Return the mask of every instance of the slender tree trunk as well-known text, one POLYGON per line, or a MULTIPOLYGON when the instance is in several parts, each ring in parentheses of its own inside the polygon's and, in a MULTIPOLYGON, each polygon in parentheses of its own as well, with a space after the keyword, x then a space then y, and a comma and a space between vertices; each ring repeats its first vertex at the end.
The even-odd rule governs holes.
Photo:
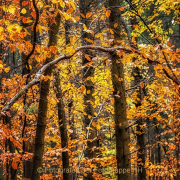
MULTIPOLYGON (((35 148, 33 160, 33 168, 31 178, 31 180, 36 180, 40 179, 40 173, 38 172, 38 168, 42 166, 43 156, 44 146, 44 142, 46 123, 47 110, 48 100, 48 96, 50 84, 50 80, 45 81, 43 80, 41 81, 40 90, 40 95, 39 106, 37 122, 37 126, 35 140, 35 148)), ((57 45, 57 36, 59 29, 61 18, 60 14, 58 13, 55 18, 55 21, 56 23, 49 22, 49 40, 48 47, 57 45)), ((52 72, 52 66, 45 71, 44 76, 51 76, 52 72)), ((52 53, 51 58, 46 58, 45 64, 51 61, 51 59, 54 59, 55 55, 53 54, 52 53)))
MULTIPOLYGON (((3 166, 3 162, 4 161, 0 160, 0 180, 3 180, 3 170, 4 172, 3 166)), ((0 42, 0 59, 2 60, 3 53, 3 49, 2 42, 0 42)), ((2 81, 1 83, 2 78, 0 75, 1 80, 0 81, 0 92, 2 89, 2 81)), ((2 149, 1 151, 0 149, 0 154, 3 153, 2 149)), ((1 4, 3 2, 0 2, 0 6, 1 4)), ((1 121, 0 123, 2 123, 1 121)))
MULTIPOLYGON (((31 177, 32 167, 32 159, 28 159, 23 162, 23 177, 25 178, 29 178, 31 177)), ((28 74, 29 75, 30 72, 26 63, 27 54, 23 53, 21 53, 22 65, 22 77, 28 74)), ((24 17, 30 17, 31 12, 32 12, 30 8, 30 0, 29 3, 25 6, 22 5, 22 4, 24 0, 20 0, 21 9, 26 8, 26 10, 27 10, 25 15, 21 13, 21 16, 24 17)), ((23 125, 22 138, 26 139, 26 133, 27 123, 27 119, 26 114, 23 118, 23 125)), ((29 34, 24 38, 25 42, 32 42, 32 32, 31 28, 28 29, 29 34)), ((28 143, 27 141, 23 140, 23 155, 26 152, 32 152, 33 150, 26 147, 28 143)), ((24 28, 28 28, 29 26, 31 27, 34 24, 30 23, 24 23, 22 20, 21 22, 21 26, 24 28)), ((24 100, 23 102, 25 107, 27 99, 26 94, 24 96, 24 100)), ((27 77, 26 84, 27 84, 29 80, 28 76, 27 77)), ((31 49, 28 50, 31 51, 31 49)))
MULTIPOLYGON (((71 128, 73 131, 70 135, 70 139, 71 141, 75 139, 76 139, 76 135, 74 125, 75 127, 74 122, 75 124, 74 119, 74 115, 70 115, 73 113, 73 99, 70 99, 69 103, 68 101, 68 116, 69 126, 70 124, 71 128)), ((72 27, 73 29, 72 25, 72 22, 70 20, 66 20, 65 23, 65 31, 66 45, 69 45, 71 41, 70 42, 72 27)), ((71 173, 71 175, 70 179, 74 180, 75 178, 75 173, 71 173)), ((76 148, 72 147, 74 148, 71 148, 71 149, 72 154, 75 150, 76 152, 76 148)), ((69 61, 68 67, 71 68, 71 65, 69 61)), ((66 11, 67 11, 69 7, 66 6, 66 11)))
POLYGON ((179 180, 180 178, 180 160, 179 156, 180 150, 180 136, 177 131, 176 133, 175 131, 175 137, 176 141, 175 139, 176 149, 176 154, 177 168, 176 179, 179 180))
MULTIPOLYGON (((144 134, 142 128, 141 128, 143 124, 143 119, 141 118, 139 119, 137 119, 137 127, 136 131, 139 132, 136 134, 137 138, 138 153, 137 154, 138 159, 142 159, 141 160, 140 162, 137 162, 137 167, 139 171, 139 173, 137 173, 138 180, 145 180, 146 178, 146 171, 144 167, 145 163, 145 151, 144 134)), ((146 93, 145 92, 145 88, 140 86, 138 86, 135 90, 137 93, 137 102, 135 102, 135 105, 137 109, 143 104, 141 103, 146 93)), ((142 78, 139 67, 138 68, 137 66, 133 68, 132 72, 133 78, 134 76, 134 81, 133 86, 134 86, 141 83, 142 78)), ((129 38, 129 42, 132 47, 136 49, 137 48, 136 45, 138 39, 136 37, 135 40, 136 42, 132 42, 132 39, 129 31, 127 28, 127 27, 125 28, 126 30, 129 38)), ((134 30, 134 26, 132 25, 137 25, 137 22, 136 17, 132 17, 130 21, 131 21, 132 30, 133 28, 134 30)), ((137 59, 133 59, 134 62, 137 59)), ((124 23, 124 26, 126 26, 126 25, 124 23)))
MULTIPOLYGON (((129 137, 127 128, 128 122, 127 124, 126 104, 125 89, 124 74, 124 70, 123 63, 119 60, 120 58, 117 54, 116 52, 109 54, 111 55, 112 65, 112 80, 114 91, 114 93, 113 91, 115 103, 114 104, 115 118, 115 122, 116 144, 116 151, 117 165, 118 171, 125 169, 127 173, 121 173, 123 174, 118 173, 118 180, 130 180, 130 170, 129 149, 128 145, 129 141, 129 137), (118 78, 122 78, 122 81, 119 81, 118 78)), ((111 13, 109 18, 110 28, 114 30, 114 41, 113 45, 115 46, 117 41, 122 39, 120 35, 121 31, 121 14, 119 8, 111 8, 111 13), (114 26, 115 23, 119 23, 117 27, 114 26)), ((111 7, 120 6, 119 1, 120 0, 109 0, 109 6, 111 7)))
MULTIPOLYGON (((84 128, 87 130, 86 128, 89 126, 91 119, 90 117, 94 117, 94 111, 95 113, 93 106, 90 102, 91 101, 94 103, 95 100, 93 96, 94 90, 94 84, 92 81, 92 79, 86 80, 88 76, 89 77, 94 77, 94 69, 93 67, 89 65, 86 64, 93 60, 92 59, 94 55, 91 50, 85 50, 82 59, 82 66, 86 66, 87 67, 83 68, 83 80, 85 83, 86 90, 86 94, 84 96, 84 103, 85 107, 84 112, 85 112, 84 119, 84 128), (89 56, 90 59, 85 58, 85 54, 89 56)), ((97 157, 97 152, 96 150, 92 150, 93 147, 97 147, 97 140, 93 140, 96 136, 96 130, 91 124, 91 130, 89 131, 89 135, 87 143, 87 147, 85 151, 84 152, 84 157, 88 160, 92 160, 92 159, 97 157)), ((90 12, 93 1, 87 0, 79 0, 80 13, 82 13, 85 17, 87 13, 90 12)), ((92 44, 90 43, 85 41, 85 38, 93 40, 92 34, 82 31, 82 45, 92 44)), ((86 19, 81 17, 81 22, 85 24, 88 28, 89 27, 91 20, 91 18, 86 19)), ((93 180, 92 174, 90 171, 87 175, 87 177, 86 178, 84 175, 83 180, 93 180)))
MULTIPOLYGON (((57 69, 55 72, 54 70, 54 83, 56 90, 56 96, 59 101, 57 105, 58 105, 58 113, 59 127, 61 138, 61 145, 63 149, 68 149, 68 142, 67 125, 67 121, 65 116, 64 105, 62 91, 60 86, 60 82, 59 73, 57 69)), ((62 154, 62 160, 63 170, 71 168, 69 166, 69 158, 68 151, 63 151, 62 154)), ((66 180, 70 180, 70 173, 67 173, 67 171, 63 171, 63 179, 66 180)))
MULTIPOLYGON (((136 134, 137 138, 137 142, 138 150, 137 155, 138 159, 142 159, 141 160, 140 162, 137 162, 137 168, 139 169, 139 173, 137 173, 138 179, 139 180, 146 180, 146 171, 144 167, 145 163, 145 151, 144 134, 142 128, 143 124, 143 120, 140 116, 140 119, 137 119, 137 124, 138 124, 136 128, 137 133, 136 134)), ((141 102, 144 95, 143 94, 143 88, 139 87, 138 86, 136 90, 137 92, 137 98, 140 101, 136 100, 138 101, 135 103, 136 108, 140 107, 141 106, 141 102)), ((133 69, 133 75, 135 79, 135 85, 136 85, 141 82, 142 76, 140 75, 140 71, 138 67, 137 67, 133 69)), ((145 92, 145 89, 144 90, 145 92)))

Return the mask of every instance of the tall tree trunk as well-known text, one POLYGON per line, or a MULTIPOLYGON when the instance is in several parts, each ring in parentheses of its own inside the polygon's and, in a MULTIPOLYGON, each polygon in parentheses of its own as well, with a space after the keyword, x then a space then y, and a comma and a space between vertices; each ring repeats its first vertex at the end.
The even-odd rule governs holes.
MULTIPOLYGON (((48 96, 50 84, 50 80, 49 79, 46 81, 42 80, 41 82, 40 89, 40 95, 39 106, 37 122, 37 126, 35 140, 35 148, 33 160, 33 166, 31 178, 32 180, 36 180, 40 179, 40 173, 38 172, 38 168, 42 166, 43 155, 44 147, 44 142, 46 123, 47 110, 48 100, 48 96)), ((48 47, 57 45, 57 36, 59 29, 61 18, 60 14, 58 13, 55 18, 55 22, 57 23, 49 22, 49 40, 48 47)), ((51 76, 52 72, 52 67, 50 67, 45 71, 44 76, 51 76)), ((51 58, 46 58, 45 64, 51 61, 51 59, 54 59, 55 55, 53 54, 52 53, 51 58)))
MULTIPOLYGON (((126 173, 118 173, 118 180, 130 180, 131 177, 130 170, 129 149, 128 145, 129 141, 129 137, 127 129, 128 121, 127 123, 126 104, 125 90, 124 73, 124 69, 123 64, 119 59, 121 58, 116 54, 118 53, 114 52, 110 54, 112 62, 112 80, 114 91, 114 93, 113 91, 115 103, 114 101, 115 121, 116 145, 116 150, 117 166, 118 172, 122 170, 126 171, 126 173), (119 81, 118 78, 122 78, 122 81, 119 81), (118 95, 120 96, 115 96, 118 95)), ((111 9, 111 13, 109 18, 110 28, 114 30, 114 41, 113 46, 117 45, 117 41, 122 39, 120 35, 121 31, 121 14, 119 8, 113 8, 119 5, 120 7, 119 0, 109 0, 109 7, 112 7, 111 9), (115 23, 119 23, 117 27, 114 26, 115 23)))
MULTIPOLYGON (((94 68, 90 65, 87 66, 87 62, 88 63, 93 60, 92 59, 94 55, 91 50, 85 50, 82 59, 82 66, 86 66, 87 67, 83 68, 83 80, 85 83, 86 90, 86 94, 84 96, 84 103, 85 107, 84 111, 86 115, 84 115, 84 127, 86 130, 87 132, 87 128, 89 125, 91 120, 92 119, 87 116, 94 117, 94 111, 95 113, 93 106, 90 102, 91 101, 94 103, 95 100, 93 96, 94 90, 94 85, 91 79, 87 80, 86 81, 87 77, 94 77, 94 68), (89 56, 90 59, 85 58, 85 54, 89 56)), ((88 138, 87 143, 87 147, 85 151, 84 152, 84 157, 88 160, 92 160, 92 159, 97 157, 97 152, 95 149, 93 152, 92 148, 95 147, 97 147, 97 140, 93 140, 96 136, 96 130, 91 124, 91 129, 90 129, 88 138)), ((87 0, 79 0, 80 13, 82 13, 85 17, 87 13, 90 12, 93 1, 87 0)), ((92 44, 88 42, 86 42, 84 38, 87 38, 93 40, 92 34, 82 31, 82 45, 92 44)), ((90 18, 86 19, 81 17, 81 22, 85 24, 87 28, 88 27, 89 27, 91 20, 90 18)), ((92 173, 90 172, 89 171, 86 178, 84 175, 83 180, 93 180, 92 173)))
MULTIPOLYGON (((63 149, 68 149, 68 142, 67 125, 67 120, 65 116, 64 105, 62 91, 60 85, 59 71, 56 68, 56 71, 54 71, 54 78, 55 82, 54 83, 56 90, 56 96, 59 101, 57 105, 58 105, 58 115, 59 127, 61 138, 61 145, 63 149)), ((63 151, 62 154, 62 160, 63 170, 71 168, 69 166, 69 158, 68 151, 63 151)), ((70 180, 70 173, 67 173, 67 171, 63 171, 63 179, 66 180, 70 180)))
MULTIPOLYGON (((3 170, 4 172, 3 166, 3 162, 4 161, 0 160, 0 180, 3 180, 3 170)), ((3 46, 1 41, 0 43, 0 60, 2 60, 3 52, 3 46)), ((0 76, 1 79, 0 78, 0 90, 2 93, 2 82, 1 81, 2 81, 2 77, 0 76)), ((0 156, 3 152, 2 149, 1 151, 0 149, 0 156)), ((3 2, 0 2, 0 6, 2 3, 3 2)), ((1 121, 0 123, 2 123, 1 121)))
MULTIPOLYGON (((73 100, 72 97, 68 103, 68 116, 69 126, 70 124, 71 128, 73 131, 70 135, 70 139, 71 141, 75 139, 76 137, 74 121, 74 115, 70 115, 73 113, 73 100)), ((65 23, 65 31, 66 45, 69 45, 71 41, 70 42, 72 27, 73 29, 72 22, 70 20, 66 20, 65 23)), ((69 177, 73 180, 75 179, 75 173, 71 173, 71 177, 69 177)), ((72 147, 70 151, 73 153, 75 150, 76 152, 76 148, 72 147)), ((69 61, 68 64, 69 62, 68 66, 71 70, 71 65, 69 61)), ((67 11, 69 7, 67 5, 66 7, 66 11, 67 11)))
MULTIPOLYGON (((29 178, 31 177, 32 165, 32 159, 27 159, 29 160, 24 160, 23 165, 23 177, 25 178, 29 178)), ((26 55, 23 51, 21 54, 22 64, 22 77, 28 74, 27 78, 26 83, 27 84, 29 80, 30 71, 29 70, 26 62, 27 54, 26 55)), ((32 12, 30 8, 30 0, 29 3, 25 6, 24 6, 21 4, 25 1, 24 0, 20 0, 21 9, 25 8, 27 10, 25 16, 21 12, 21 16, 27 18, 25 17, 30 17, 31 12, 32 12)), ((26 139, 25 135, 26 133, 27 123, 27 119, 26 114, 23 118, 23 123, 22 138, 25 139, 26 139)), ((27 29, 29 33, 26 37, 24 37, 25 42, 32 42, 32 31, 30 27, 29 29, 27 29)), ((32 152, 33 150, 26 147, 28 143, 27 141, 23 140, 23 155, 26 152, 32 152)), ((25 29, 32 26, 34 24, 30 23, 24 23, 22 20, 21 22, 21 26, 25 29)), ((23 104, 24 102, 24 107, 25 107, 27 99, 26 93, 24 96, 23 104)), ((28 50, 31 51, 31 49, 28 50)))
MULTIPOLYGON (((137 142, 138 150, 137 155, 138 159, 142 159, 141 160, 140 162, 137 162, 137 167, 139 171, 139 173, 137 173, 138 179, 139 180, 145 180, 146 178, 146 171, 144 167, 145 163, 145 150, 144 135, 142 127, 143 125, 143 120, 140 116, 140 120, 138 117, 137 121, 137 125, 136 129, 137 133, 136 134, 137 138, 137 142)), ((143 99, 142 99, 144 95, 143 93, 145 90, 144 88, 138 87, 136 89, 137 95, 137 99, 138 99, 136 103, 135 104, 136 108, 140 107, 142 103, 141 103, 143 99)), ((133 69, 133 75, 135 79, 135 85, 139 84, 141 81, 142 77, 140 73, 140 69, 137 67, 133 69)))
MULTIPOLYGON (((143 124, 143 120, 140 116, 140 119, 137 119, 137 127, 136 131, 139 132, 136 134, 137 138, 137 142, 138 150, 137 155, 138 159, 142 159, 141 160, 140 162, 137 162, 137 167, 139 171, 139 173, 137 173, 138 179, 139 180, 145 180, 146 178, 146 171, 144 167, 145 163, 145 149, 144 136, 143 129, 141 128, 143 124)), ((138 109, 142 104, 141 102, 142 102, 145 95, 145 87, 138 86, 135 90, 137 93, 137 99, 139 99, 135 103, 136 108, 138 109)), ((135 66, 137 67, 133 68, 134 84, 135 85, 140 84, 142 79, 142 75, 141 75, 139 67, 135 66)), ((132 25, 137 25, 137 22, 136 17, 132 17, 131 20, 132 29, 134 29, 134 26, 132 25)), ((134 46, 134 42, 130 41, 132 47, 136 49, 136 45, 135 44, 134 46)), ((137 43, 137 38, 135 38, 136 42, 135 43, 137 43)), ((135 59, 132 60, 135 61, 135 59)))

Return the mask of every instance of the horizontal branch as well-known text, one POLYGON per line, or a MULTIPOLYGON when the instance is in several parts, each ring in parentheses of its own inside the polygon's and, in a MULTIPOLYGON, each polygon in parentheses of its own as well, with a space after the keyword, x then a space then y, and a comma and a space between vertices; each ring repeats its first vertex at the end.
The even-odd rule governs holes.
MULTIPOLYGON (((110 53, 114 52, 118 50, 123 51, 129 53, 135 53, 142 56, 144 59, 148 60, 148 64, 149 63, 161 64, 157 61, 153 61, 151 58, 147 57, 146 58, 147 54, 144 56, 142 55, 144 54, 132 48, 126 48, 121 46, 113 47, 103 47, 99 46, 85 45, 87 46, 82 46, 75 49, 74 48, 74 52, 70 54, 66 54, 61 56, 54 60, 44 65, 36 74, 33 80, 30 82, 12 98, 8 104, 6 104, 0 114, 0 119, 2 119, 5 114, 4 112, 9 111, 10 107, 30 88, 34 85, 40 82, 40 78, 47 69, 52 66, 56 64, 61 61, 66 60, 64 59, 69 59, 74 56, 77 52, 88 49, 101 51, 103 52, 110 53)), ((179 82, 168 74, 168 73, 164 68, 162 69, 168 78, 178 85, 179 85, 179 82)))

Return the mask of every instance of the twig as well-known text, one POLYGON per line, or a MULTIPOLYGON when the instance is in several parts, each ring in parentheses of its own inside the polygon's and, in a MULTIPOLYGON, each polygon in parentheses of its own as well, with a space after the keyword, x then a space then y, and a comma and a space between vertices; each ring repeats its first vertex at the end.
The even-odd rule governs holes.
MULTIPOLYGON (((99 116, 103 106, 104 106, 104 104, 109 100, 107 100, 101 104, 98 112, 96 116, 96 117, 91 118, 91 120, 87 128, 88 129, 87 131, 86 138, 86 142, 88 140, 90 127, 94 119, 95 119, 99 116)), ((81 163, 81 159, 83 155, 85 147, 86 147, 86 143, 84 143, 83 146, 83 148, 81 152, 80 156, 78 160, 78 165, 79 163, 78 167, 78 171, 79 171, 81 163)), ((77 180, 77 172, 76 175, 75 180, 77 180)))

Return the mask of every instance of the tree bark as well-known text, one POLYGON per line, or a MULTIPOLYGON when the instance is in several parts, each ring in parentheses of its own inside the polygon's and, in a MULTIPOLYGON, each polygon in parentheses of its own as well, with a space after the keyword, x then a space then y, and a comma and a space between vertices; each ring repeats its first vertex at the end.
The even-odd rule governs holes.
MULTIPOLYGON (((27 159, 29 160, 24 160, 23 165, 23 177, 26 178, 31 178, 32 166, 32 159, 27 159)), ((23 51, 21 54, 22 64, 22 77, 28 74, 26 81, 26 84, 28 84, 30 73, 26 62, 27 54, 26 55, 23 51)), ((23 17, 30 17, 31 12, 32 12, 30 8, 30 4, 29 3, 25 6, 22 5, 22 4, 24 0, 20 0, 20 3, 21 9, 26 8, 27 12, 26 12, 25 16, 21 13, 20 15, 23 17)), ((26 139, 25 135, 26 133, 27 122, 27 118, 25 114, 23 118, 23 123, 22 138, 26 139)), ((28 30, 29 34, 28 33, 26 37, 24 37, 24 41, 27 42, 32 42, 32 34, 33 32, 30 27, 28 30)), ((28 149, 30 148, 26 147, 28 143, 27 141, 23 140, 23 146, 22 144, 23 150, 23 155, 25 152, 29 152, 29 153, 33 151, 33 149, 28 149)), ((25 29, 32 26, 34 24, 30 23, 24 23, 21 19, 21 26, 25 29)), ((27 100, 27 98, 26 93, 25 93, 23 102, 25 107, 27 100)), ((31 49, 28 50, 31 51, 31 49)), ((31 147, 33 147, 32 145, 31 147)))
MULTIPOLYGON (((57 105, 58 105, 58 111, 59 129, 61 137, 61 145, 63 149, 68 149, 68 142, 67 125, 67 121, 65 116, 64 105, 62 91, 60 86, 60 82, 59 73, 60 72, 56 71, 54 73, 54 80, 55 80, 54 84, 56 88, 56 96, 59 101, 57 105)), ((66 180, 70 180, 70 173, 66 173, 69 172, 64 169, 70 169, 69 162, 69 156, 68 151, 64 151, 62 152, 62 156, 63 174, 63 179, 66 180)))
MULTIPOLYGON (((50 84, 50 80, 49 79, 46 81, 42 80, 41 82, 40 89, 40 95, 39 106, 37 122, 37 126, 35 140, 35 148, 33 160, 33 167, 32 171, 31 180, 37 179, 36 180, 40 179, 40 173, 38 172, 38 168, 42 166, 43 155, 44 147, 44 142, 46 123, 47 108, 48 102, 48 96, 50 84)), ((49 40, 48 47, 57 45, 57 36, 59 29, 61 18, 60 14, 58 13, 55 18, 55 22, 57 23, 49 23, 49 40)), ((44 76, 51 76, 52 72, 52 65, 45 70, 44 76)), ((47 58, 45 64, 51 61, 56 56, 53 54, 52 53, 51 58, 47 58)))
MULTIPOLYGON (((143 129, 141 128, 143 125, 143 120, 140 116, 140 119, 137 119, 137 124, 138 124, 136 128, 137 133, 136 134, 137 138, 137 142, 138 150, 137 155, 138 159, 142 159, 141 160, 140 162, 137 162, 137 168, 140 170, 138 174, 137 172, 138 180, 146 180, 146 171, 144 167, 145 163, 145 151, 144 149, 145 145, 144 140, 144 136, 143 129)), ((141 103, 143 99, 142 99, 144 95, 143 96, 143 92, 146 90, 144 88, 138 87, 137 87, 135 91, 137 92, 137 99, 139 99, 135 103, 136 108, 140 107, 142 103, 141 103)), ((133 84, 137 85, 141 81, 142 77, 140 73, 140 69, 137 67, 133 69, 133 75, 135 80, 134 81, 135 83, 133 84)))
MULTIPOLYGON (((137 125, 138 123, 136 130, 139 133, 136 133, 137 138, 137 142, 138 150, 137 155, 138 159, 142 159, 141 160, 140 162, 137 162, 137 168, 140 170, 138 174, 137 172, 138 180, 146 180, 146 169, 144 168, 145 162, 145 149, 144 136, 143 129, 141 128, 143 124, 143 118, 139 118, 141 119, 137 120, 137 125)), ((142 105, 142 102, 145 95, 145 88, 140 86, 135 89, 135 90, 137 93, 137 102, 135 102, 136 109, 142 105)), ((133 72, 134 81, 134 85, 140 84, 142 79, 142 75, 141 75, 139 67, 137 67, 137 66, 133 68, 133 72)), ((137 22, 136 17, 132 17, 131 20, 132 29, 134 29, 134 26, 132 25, 137 25, 137 22)), ((134 49, 137 49, 135 44, 134 43, 134 42, 130 41, 131 45, 134 49)), ((137 43, 137 38, 135 38, 136 43, 137 43)), ((135 59, 132 60, 135 62, 135 59)))
MULTIPOLYGON (((118 172, 121 170, 125 169, 127 172, 122 174, 118 173, 118 180, 131 180, 130 171, 129 149, 128 145, 129 141, 129 137, 127 129, 127 124, 126 103, 125 90, 124 73, 124 69, 123 64, 120 59, 116 52, 110 53, 110 54, 112 62, 112 66, 111 70, 112 74, 112 80, 114 92, 113 92, 115 103, 114 101, 115 122, 116 144, 116 152, 117 166, 118 172), (122 81, 119 81, 118 78, 122 78, 122 81)), ((111 8, 111 13, 109 18, 109 22, 110 28, 114 30, 114 41, 113 46, 117 45, 116 41, 123 39, 120 35, 121 31, 121 14, 119 8, 111 8), (114 26, 115 23, 119 23, 117 27, 114 26)), ((113 7, 120 6, 119 1, 120 0, 109 0, 109 7, 113 7)))
MULTIPOLYGON (((88 64, 92 59, 94 55, 91 50, 85 50, 82 59, 82 66, 86 66, 84 69, 83 67, 83 80, 85 83, 86 92, 84 95, 84 106, 85 104, 84 113, 85 111, 84 120, 84 127, 87 132, 87 129, 86 129, 89 125, 91 120, 92 119, 87 116, 94 117, 94 111, 95 113, 93 106, 89 101, 92 101, 94 104, 95 98, 93 97, 94 89, 94 84, 91 79, 87 80, 86 81, 87 77, 94 77, 94 68, 90 65, 87 66, 87 62, 88 64), (89 56, 90 57, 90 61, 86 58, 85 59, 85 54, 89 56), (91 93, 86 93, 89 91, 91 93)), ((91 129, 89 132, 89 137, 87 141, 87 147, 84 152, 84 155, 85 159, 90 160, 97 157, 97 152, 96 150, 92 150, 93 147, 97 147, 97 140, 93 140, 96 136, 96 129, 91 124, 91 129), (90 141, 91 139, 92 141, 92 142, 90 141)), ((80 13, 81 13, 85 16, 91 9, 90 7, 93 2, 94 1, 86 0, 81 0, 79 1, 80 13)), ((86 38, 93 40, 92 34, 82 31, 82 45, 92 44, 90 43, 85 41, 85 37, 86 38)), ((85 24, 87 28, 88 27, 89 27, 91 20, 91 18, 86 19, 81 17, 81 22, 85 24)), ((92 177, 93 173, 92 172, 88 172, 87 174, 87 178, 85 175, 83 178, 83 180, 93 180, 94 178, 92 177)))

